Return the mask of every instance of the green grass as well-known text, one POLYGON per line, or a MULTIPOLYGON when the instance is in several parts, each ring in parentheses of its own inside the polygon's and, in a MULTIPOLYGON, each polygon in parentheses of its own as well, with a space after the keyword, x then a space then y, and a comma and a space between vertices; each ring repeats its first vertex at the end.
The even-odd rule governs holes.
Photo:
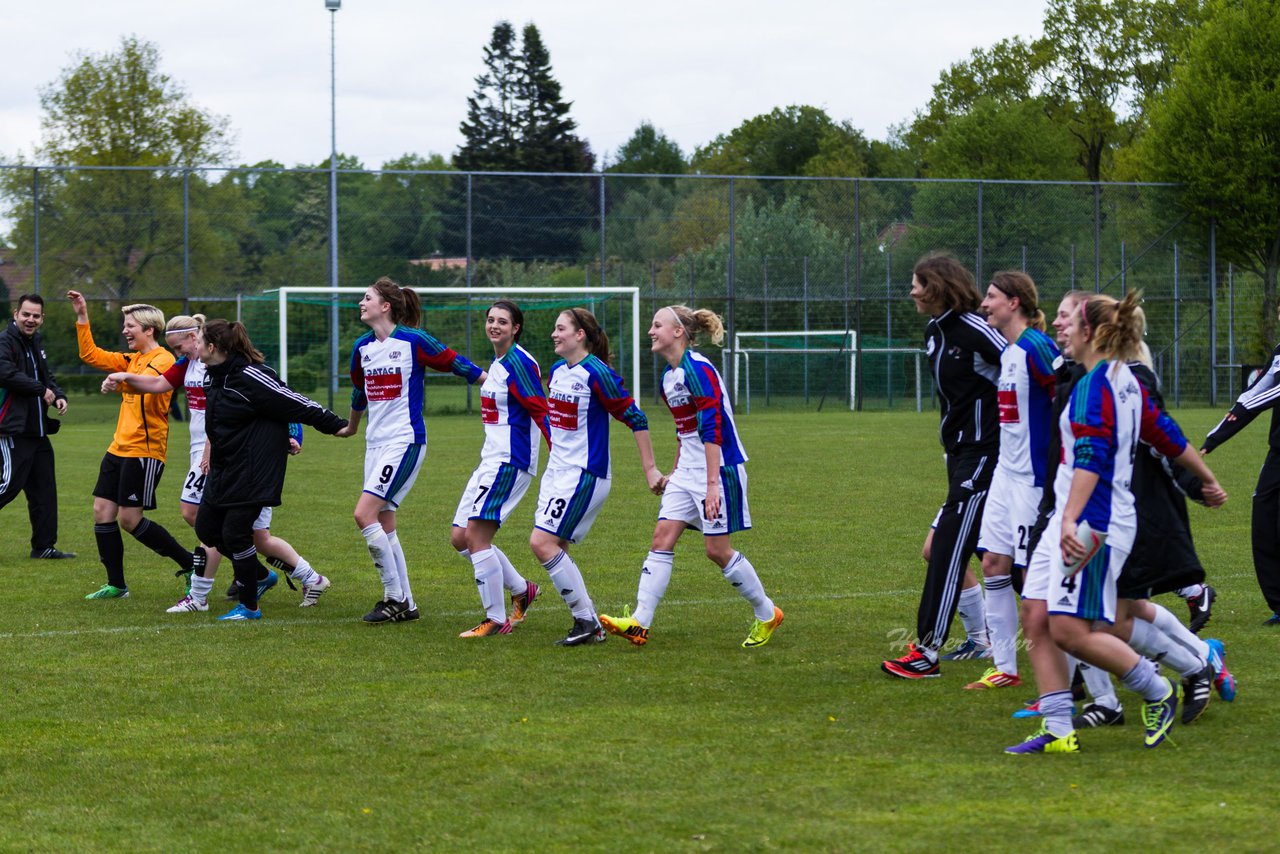
MULTIPOLYGON (((749 452, 754 530, 737 539, 788 618, 770 645, 750 652, 738 648, 752 618, 690 535, 678 546, 676 570, 646 646, 555 647, 571 619, 551 592, 513 635, 474 642, 454 637, 481 617, 471 571, 448 547, 449 521, 482 439, 476 417, 431 417, 428 460, 398 523, 425 618, 417 624, 369 627, 358 620, 381 592, 350 514, 361 478, 363 441, 308 435, 273 525, 335 583, 316 608, 303 611, 283 584, 266 598, 262 623, 225 625, 207 616, 162 613, 182 593, 170 567, 125 537, 131 599, 83 602, 103 578, 92 538, 90 493, 115 415, 107 400, 77 397, 57 444, 63 548, 81 553, 74 562, 27 561, 28 530, 21 500, 0 513, 4 593, 0 608, 0 850, 351 850, 355 848, 597 850, 1113 849, 1121 838, 1140 839, 1143 847, 1265 849, 1274 845, 1276 695, 1275 634, 1258 626, 1267 615, 1253 577, 1249 547, 1249 496, 1265 444, 1264 427, 1255 427, 1210 458, 1233 498, 1220 512, 1192 508, 1202 555, 1221 596, 1209 633, 1224 638, 1242 690, 1234 705, 1213 703, 1202 720, 1156 750, 1143 750, 1135 697, 1123 695, 1132 719, 1126 727, 1084 733, 1081 755, 1014 758, 1000 752, 1033 728, 1008 716, 1034 689, 977 693, 960 690, 985 663, 948 665, 941 679, 906 684, 883 676, 878 662, 896 652, 890 640, 913 628, 923 568, 918 549, 945 488, 934 413, 757 413, 738 419, 749 452)), ((658 506, 644 488, 631 438, 616 428, 614 491, 589 539, 574 550, 599 609, 612 613, 631 600, 658 506)), ((185 427, 177 425, 157 519, 186 542, 192 539, 178 512, 178 481, 185 468, 185 427)), ((546 579, 526 547, 529 498, 499 543, 531 579, 546 579)), ((675 450, 669 417, 651 406, 660 461, 675 450)), ((1201 438, 1217 416, 1203 410, 1179 413, 1191 436, 1201 438)))

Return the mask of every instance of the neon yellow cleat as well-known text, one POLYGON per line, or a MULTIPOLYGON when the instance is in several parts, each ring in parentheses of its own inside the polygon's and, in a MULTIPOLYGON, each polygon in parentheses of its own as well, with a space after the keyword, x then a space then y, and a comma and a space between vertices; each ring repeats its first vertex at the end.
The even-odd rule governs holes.
POLYGON ((775 605, 773 618, 768 621, 755 620, 749 635, 740 645, 744 648, 755 648, 766 644, 783 621, 784 617, 783 611, 775 605))
POLYGON ((642 626, 633 618, 628 615, 621 617, 612 617, 600 613, 599 618, 601 623, 608 632, 623 638, 632 644, 640 647, 647 643, 649 633, 649 629, 642 626))
POLYGON ((993 667, 986 670, 982 678, 975 682, 969 683, 964 686, 966 690, 980 690, 1007 687, 1018 687, 1023 683, 1017 674, 1008 674, 993 667))

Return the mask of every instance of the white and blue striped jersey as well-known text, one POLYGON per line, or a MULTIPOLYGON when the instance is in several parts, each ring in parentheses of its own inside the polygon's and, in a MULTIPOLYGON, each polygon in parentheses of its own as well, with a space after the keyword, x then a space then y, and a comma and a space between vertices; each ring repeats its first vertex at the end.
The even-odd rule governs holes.
POLYGON ((1056 473, 1054 487, 1057 507, 1066 508, 1075 469, 1095 472, 1099 478, 1078 520, 1087 521, 1093 530, 1108 534, 1108 546, 1129 553, 1137 530, 1132 487, 1133 462, 1139 438, 1170 460, 1180 455, 1187 443, 1177 425, 1167 414, 1156 408, 1128 366, 1122 362, 1102 361, 1078 381, 1060 418, 1063 460, 1056 473))
POLYGON ((609 448, 609 420, 611 416, 628 425, 633 431, 648 430, 647 418, 624 387, 621 377, 606 364, 593 355, 587 355, 580 363, 571 366, 561 359, 552 366, 548 387, 549 419, 552 445, 547 469, 578 467, 597 477, 608 478, 612 475, 609 448))
POLYGON ((731 404, 724 392, 723 380, 712 362, 694 350, 688 348, 677 367, 668 366, 662 375, 661 396, 672 413, 680 446, 677 469, 691 472, 706 472, 705 442, 721 446, 722 466, 733 466, 746 462, 748 458, 739 440, 731 404))
POLYGON ((353 387, 351 408, 355 411, 367 411, 366 446, 375 447, 397 442, 420 444, 427 442, 423 415, 425 372, 426 367, 442 372, 450 371, 474 384, 483 371, 467 359, 422 330, 398 325, 385 340, 379 341, 371 330, 357 340, 352 351, 350 370, 353 387))
POLYGON ((517 343, 501 358, 493 362, 481 387, 481 416, 485 429, 485 440, 481 453, 482 461, 507 462, 532 474, 536 473, 540 439, 549 437, 547 398, 542 387, 540 370, 535 358, 517 343))
POLYGON ((1001 356, 1001 369, 997 392, 1000 427, 999 466, 1014 481, 1044 487, 1049 446, 1055 426, 1052 413, 1055 384, 1053 364, 1058 355, 1057 347, 1044 332, 1028 327, 1016 341, 1007 346, 1001 356))

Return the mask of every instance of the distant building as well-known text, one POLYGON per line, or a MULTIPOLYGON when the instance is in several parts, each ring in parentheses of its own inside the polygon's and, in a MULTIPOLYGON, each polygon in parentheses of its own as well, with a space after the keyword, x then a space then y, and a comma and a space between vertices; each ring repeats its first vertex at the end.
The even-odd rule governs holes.
POLYGON ((16 297, 34 290, 34 268, 27 266, 16 265, 13 261, 14 250, 10 247, 0 246, 0 282, 5 285, 7 301, 12 304, 16 297))
POLYGON ((412 259, 408 262, 411 266, 424 267, 430 270, 435 271, 450 269, 465 269, 467 265, 467 259, 463 257, 448 258, 436 255, 425 258, 417 259, 412 259))

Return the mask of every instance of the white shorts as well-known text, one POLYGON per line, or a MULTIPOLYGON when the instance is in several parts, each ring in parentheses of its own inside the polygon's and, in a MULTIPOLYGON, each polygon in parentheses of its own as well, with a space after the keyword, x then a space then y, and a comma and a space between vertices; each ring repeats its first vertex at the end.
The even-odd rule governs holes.
MULTIPOLYGON (((1031 556, 1027 564, 1021 598, 1047 601, 1049 589, 1055 570, 1053 564, 1053 552, 1060 549, 1060 538, 1061 534, 1059 518, 1056 512, 1051 515, 1035 551, 1031 556)), ((1062 579, 1059 573, 1058 580, 1062 579)))
POLYGON ((541 479, 537 506, 535 510, 535 528, 552 534, 571 543, 580 542, 590 530, 611 488, 611 479, 597 477, 576 466, 564 468, 546 469, 541 479))
MULTIPOLYGON (((203 457, 204 445, 190 450, 190 462, 189 469, 182 486, 180 499, 183 503, 195 505, 201 504, 207 476, 200 468, 200 463, 203 457)), ((264 530, 270 528, 273 507, 264 507, 253 525, 253 530, 264 530)))
POLYGON ((1025 567, 1030 559, 1026 548, 1028 535, 1038 516, 1038 506, 1042 496, 1042 489, 1033 485, 1014 480, 998 467, 994 474, 983 511, 977 550, 979 554, 986 552, 1012 557, 1014 566, 1025 567))
MULTIPOLYGON (((1070 578, 1064 576, 1061 549, 1061 516, 1056 514, 1047 527, 1036 554, 1038 559, 1042 551, 1046 552, 1051 566, 1046 574, 1046 603, 1048 613, 1074 616, 1085 620, 1115 623, 1117 591, 1116 583, 1129 552, 1114 548, 1107 542, 1090 561, 1070 578)), ((1024 599, 1028 595, 1024 584, 1024 599)), ((1029 571, 1027 582, 1031 581, 1029 571)))
POLYGON ((400 442, 366 449, 363 492, 368 493, 384 500, 384 510, 396 510, 407 495, 415 482, 425 457, 426 444, 400 442))
POLYGON ((189 469, 182 486, 180 500, 184 503, 198 505, 202 502, 203 491, 207 476, 200 470, 200 463, 203 457, 204 445, 190 449, 190 460, 189 469))
POLYGON ((702 470, 687 474, 678 470, 668 482, 662 496, 658 519, 680 521, 703 532, 707 536, 725 535, 752 528, 747 496, 747 478, 744 465, 720 468, 721 499, 719 513, 714 519, 705 517, 706 484, 702 470))
POLYGON ((455 527, 465 528, 470 520, 474 519, 494 522, 501 526, 525 495, 533 476, 526 470, 522 470, 507 462, 497 461, 483 462, 472 474, 458 504, 453 521, 455 527))

